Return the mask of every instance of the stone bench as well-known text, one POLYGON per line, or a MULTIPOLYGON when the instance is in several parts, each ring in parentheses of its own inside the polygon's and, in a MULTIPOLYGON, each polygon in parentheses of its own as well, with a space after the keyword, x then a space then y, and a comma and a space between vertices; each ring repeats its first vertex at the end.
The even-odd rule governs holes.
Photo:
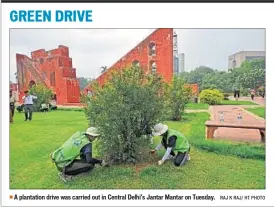
POLYGON ((206 139, 212 139, 214 138, 214 134, 215 130, 219 128, 219 127, 234 128, 252 129, 257 129, 260 131, 261 139, 262 142, 265 142, 265 124, 260 123, 258 124, 237 123, 233 123, 219 122, 211 120, 210 121, 206 121, 205 125, 206 127, 206 139))

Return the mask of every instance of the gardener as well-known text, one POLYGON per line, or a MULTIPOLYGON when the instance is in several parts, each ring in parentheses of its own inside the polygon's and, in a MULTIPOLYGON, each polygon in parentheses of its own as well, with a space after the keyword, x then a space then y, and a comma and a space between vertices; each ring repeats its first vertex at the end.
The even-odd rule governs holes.
POLYGON ((51 157, 57 168, 61 172, 59 175, 61 179, 65 181, 72 178, 72 176, 77 175, 81 173, 90 171, 94 168, 95 164, 104 165, 106 164, 101 160, 96 159, 92 157, 92 142, 100 135, 97 129, 93 127, 89 127, 85 132, 77 132, 73 135, 58 149, 52 153, 51 157), (79 157, 80 155, 80 159, 76 159, 79 157))
POLYGON ((177 131, 173 129, 169 129, 168 126, 160 123, 159 123, 155 125, 153 130, 152 133, 153 136, 162 136, 162 140, 160 144, 155 148, 157 149, 151 151, 152 154, 155 154, 155 150, 160 150, 163 146, 166 150, 166 152, 163 157, 159 162, 158 160, 158 164, 161 165, 167 160, 175 157, 174 162, 175 166, 181 166, 188 160, 190 160, 189 152, 190 150, 190 146, 188 142, 182 133, 177 131), (175 154, 177 151, 177 155, 175 154))
POLYGON ((25 92, 25 96, 22 97, 22 98, 24 102, 25 119, 25 121, 29 120, 30 122, 32 119, 32 114, 34 109, 33 108, 33 100, 38 98, 36 97, 38 96, 31 95, 30 96, 29 91, 25 91, 24 94, 25 92))

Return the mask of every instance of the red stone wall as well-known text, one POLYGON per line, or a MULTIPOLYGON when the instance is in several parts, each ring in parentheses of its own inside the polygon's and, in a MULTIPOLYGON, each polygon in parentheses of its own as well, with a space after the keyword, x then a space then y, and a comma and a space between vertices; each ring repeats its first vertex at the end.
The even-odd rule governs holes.
POLYGON ((190 87, 192 90, 192 94, 195 96, 199 96, 199 85, 197 84, 185 84, 185 87, 190 87))
MULTIPOLYGON (((151 66, 152 62, 155 62, 157 67, 157 72, 162 75, 166 82, 171 82, 173 75, 173 29, 157 29, 143 41, 130 51, 123 57, 119 60, 104 73, 97 78, 100 85, 102 85, 106 82, 109 75, 111 71, 120 69, 130 65, 136 60, 140 63, 140 66, 146 70, 151 70, 151 66), (156 52, 154 56, 149 55, 149 44, 154 41, 156 48, 156 52)), ((90 87, 86 87, 83 92, 86 93, 89 88, 90 87)))
POLYGON ((31 54, 31 59, 24 55, 17 54, 17 70, 20 77, 23 81, 18 80, 19 84, 20 96, 20 100, 24 94, 23 91, 28 88, 28 83, 32 80, 38 83, 37 77, 28 69, 27 62, 32 62, 36 70, 40 77, 39 79, 42 78, 45 83, 47 87, 51 88, 56 95, 58 105, 64 105, 72 103, 80 103, 80 90, 79 83, 76 77, 76 69, 72 67, 72 60, 69 56, 69 51, 68 47, 62 45, 55 49, 48 51, 42 50, 44 49, 33 51, 31 54))

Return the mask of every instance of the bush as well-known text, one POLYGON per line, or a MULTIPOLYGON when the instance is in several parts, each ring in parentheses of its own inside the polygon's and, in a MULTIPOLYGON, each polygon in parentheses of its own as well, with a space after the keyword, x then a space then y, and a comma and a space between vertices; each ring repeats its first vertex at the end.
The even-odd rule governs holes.
POLYGON ((61 107, 60 109, 60 107, 56 110, 61 111, 84 111, 84 109, 82 108, 63 108, 61 107))
POLYGON ((49 104, 52 96, 53 95, 52 90, 48 88, 41 84, 42 85, 37 85, 36 83, 30 90, 30 94, 37 96, 37 98, 34 102, 33 107, 34 105, 34 111, 40 111, 41 107, 41 104, 49 104))
POLYGON ((227 93, 222 94, 224 95, 224 100, 229 100, 229 94, 227 93))
POLYGON ((240 91, 241 94, 239 95, 244 96, 248 96, 250 93, 248 89, 244 88, 243 87, 240 91))
POLYGON ((164 90, 164 84, 162 80, 159 76, 145 73, 144 70, 138 67, 132 67, 123 69, 113 73, 110 79, 103 87, 99 87, 97 83, 93 83, 91 86, 93 90, 93 97, 82 96, 82 102, 84 103, 86 115, 89 121, 89 125, 93 125, 99 128, 101 135, 98 141, 98 151, 110 164, 129 163, 135 163, 146 158, 150 147, 150 138, 146 135, 151 133, 152 126, 164 118, 165 112, 165 103, 162 97, 164 90))
POLYGON ((192 90, 190 87, 186 87, 184 78, 181 76, 174 76, 172 83, 169 85, 167 94, 168 102, 170 108, 172 119, 176 121, 181 120, 181 117, 185 109, 186 104, 189 102, 192 96, 192 90))
POLYGON ((222 100, 224 99, 224 95, 220 91, 216 89, 212 90, 206 89, 207 90, 203 90, 200 94, 200 102, 209 104, 210 105, 216 105, 221 104, 222 100))

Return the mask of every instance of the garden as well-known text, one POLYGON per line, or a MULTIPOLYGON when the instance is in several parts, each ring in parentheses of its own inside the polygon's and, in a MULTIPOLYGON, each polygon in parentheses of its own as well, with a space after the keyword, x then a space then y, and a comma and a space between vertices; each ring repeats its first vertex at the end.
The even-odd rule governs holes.
MULTIPOLYGON (((10 132, 10 188, 13 189, 265 189, 265 171, 264 146, 256 145, 247 145, 240 143, 219 142, 217 143, 208 143, 203 140, 205 131, 204 122, 210 116, 206 113, 191 113, 186 115, 183 121, 177 122, 167 122, 170 126, 184 133, 192 145, 190 154, 191 160, 182 168, 174 167, 174 164, 170 161, 161 166, 157 166, 157 162, 165 152, 163 151, 153 157, 148 156, 149 160, 144 163, 130 164, 121 164, 108 167, 96 167, 93 171, 86 175, 78 177, 67 183, 62 182, 57 174, 57 170, 50 158, 50 153, 61 145, 76 131, 82 131, 86 130, 87 124, 85 114, 80 111, 57 111, 59 110, 48 113, 35 113, 33 123, 24 122, 23 114, 16 113, 15 118, 16 124, 11 125, 10 132), (218 148, 218 153, 214 150, 218 148)), ((98 152, 95 151, 95 157, 100 157, 98 152)), ((161 141, 156 139, 155 144, 161 141)))
MULTIPOLYGON (((191 90, 184 86, 186 79, 181 76, 175 77, 170 84, 164 83, 159 75, 144 73, 143 69, 136 67, 132 67, 112 74, 111 78, 105 86, 101 87, 95 82, 90 83, 93 89, 93 96, 82 96, 83 109, 60 109, 44 113, 34 113, 33 122, 24 122, 22 113, 15 113, 15 123, 10 126, 10 189, 17 189, 265 189, 265 145, 261 143, 248 143, 217 140, 205 140, 205 123, 209 118, 209 113, 205 111, 201 112, 197 111, 185 113, 189 110, 207 110, 210 105, 254 105, 254 103, 237 101, 225 100, 224 91, 213 88, 204 88, 200 94, 200 103, 191 103, 192 95, 191 90), (109 167, 96 166, 91 172, 78 176, 68 183, 62 182, 57 175, 57 170, 49 155, 59 147, 73 134, 77 131, 85 131, 88 126, 96 126, 102 135, 93 143, 93 156, 104 159, 109 163, 109 167), (161 141, 159 137, 155 137, 152 145, 150 138, 151 128, 158 122, 166 123, 169 127, 181 132, 185 135, 191 146, 190 155, 192 159, 182 167, 176 167, 170 160, 160 166, 156 163, 164 154, 164 150, 157 152, 154 156, 149 153, 161 141)), ((48 93, 43 89, 35 88, 38 99, 48 93)), ((262 114, 261 109, 254 109, 253 113, 262 114)))

